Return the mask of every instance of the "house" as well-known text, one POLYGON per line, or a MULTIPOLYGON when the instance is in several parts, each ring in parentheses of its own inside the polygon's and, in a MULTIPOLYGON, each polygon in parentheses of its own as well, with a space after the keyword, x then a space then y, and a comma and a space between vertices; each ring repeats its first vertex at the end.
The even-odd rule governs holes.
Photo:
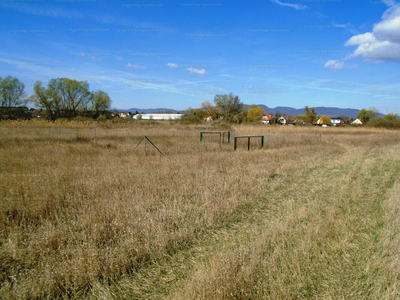
POLYGON ((332 124, 335 126, 339 126, 343 124, 344 123, 343 119, 339 118, 331 118, 332 124))
POLYGON ((286 125, 288 120, 288 116, 282 116, 278 119, 278 123, 282 125, 286 125))
POLYGON ((209 116, 203 120, 207 121, 205 122, 212 122, 213 120, 214 119, 210 116, 209 116))
POLYGON ((129 112, 120 112, 119 115, 120 118, 130 118, 131 117, 131 113, 129 112))
POLYGON ((137 115, 133 116, 133 119, 140 120, 157 120, 162 121, 177 120, 181 119, 184 115, 185 114, 135 114, 137 115))
POLYGON ((269 124, 273 118, 273 116, 269 114, 265 114, 262 116, 261 123, 265 124, 269 124))
POLYGON ((362 121, 359 119, 354 120, 351 124, 352 125, 362 125, 362 121))

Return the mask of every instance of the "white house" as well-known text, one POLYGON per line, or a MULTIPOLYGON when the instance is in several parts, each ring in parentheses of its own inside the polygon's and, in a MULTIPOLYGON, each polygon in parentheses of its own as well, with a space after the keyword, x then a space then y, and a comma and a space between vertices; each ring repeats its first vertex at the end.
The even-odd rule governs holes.
POLYGON ((137 114, 133 116, 133 120, 134 119, 140 120, 138 119, 145 120, 156 120, 163 121, 176 120, 180 119, 185 115, 183 114, 137 114))
POLYGON ((129 112, 120 112, 119 115, 120 118, 130 118, 131 117, 131 113, 129 112))
POLYGON ((362 121, 359 119, 354 120, 351 124, 354 125, 362 125, 362 121))
POLYGON ((343 119, 339 118, 331 118, 332 124, 334 124, 334 126, 339 126, 344 123, 343 119))
POLYGON ((287 121, 285 117, 283 116, 281 116, 278 120, 279 124, 284 125, 288 122, 287 121))

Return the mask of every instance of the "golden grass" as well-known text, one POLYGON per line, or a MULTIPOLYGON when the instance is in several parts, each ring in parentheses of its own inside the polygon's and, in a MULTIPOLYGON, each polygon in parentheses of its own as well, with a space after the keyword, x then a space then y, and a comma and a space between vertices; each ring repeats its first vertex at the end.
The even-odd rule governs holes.
POLYGON ((142 122, 96 124, 28 122, 2 122, 0 126, 0 196, 0 225, 1 297, 8 298, 157 298, 194 298, 198 299, 255 298, 285 299, 298 298, 395 299, 398 294, 397 253, 396 214, 389 214, 397 204, 394 195, 386 197, 399 172, 399 132, 368 129, 326 128, 295 128, 287 126, 233 126, 233 135, 265 135, 266 147, 260 150, 259 141, 253 141, 249 152, 243 140, 233 152, 233 143, 220 145, 218 137, 207 136, 205 144, 199 141, 199 131, 227 130, 225 124, 182 126, 174 123, 142 122), (165 155, 160 154, 147 142, 145 156, 143 144, 135 148, 145 134, 165 155))

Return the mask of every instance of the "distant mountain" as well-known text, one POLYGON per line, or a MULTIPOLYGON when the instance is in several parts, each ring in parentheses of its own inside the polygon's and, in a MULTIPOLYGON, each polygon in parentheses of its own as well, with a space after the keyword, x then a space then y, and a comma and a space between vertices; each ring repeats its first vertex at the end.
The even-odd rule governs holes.
MULTIPOLYGON (((347 117, 355 119, 360 110, 356 109, 347 108, 325 107, 315 107, 316 112, 317 116, 321 116, 326 115, 332 117, 347 116, 347 117)), ((278 112, 283 115, 290 115, 294 117, 298 115, 304 114, 304 108, 298 109, 288 107, 278 106, 280 107, 270 108, 261 104, 257 105, 263 108, 267 114, 275 115, 278 112)), ((384 116, 384 114, 378 113, 377 116, 384 116)))
MULTIPOLYGON (((326 115, 332 117, 347 116, 347 117, 355 119, 357 115, 360 111, 359 109, 343 108, 329 107, 315 107, 318 116, 326 115)), ((304 108, 296 109, 291 107, 279 106, 274 108, 270 108, 262 104, 258 104, 258 106, 264 109, 267 114, 275 115, 278 112, 283 115, 290 115, 294 117, 301 114, 304 114, 304 108)), ((130 108, 126 110, 119 110, 122 112, 128 111, 134 113, 136 112, 149 114, 155 112, 159 111, 163 112, 167 110, 171 111, 175 111, 180 114, 183 111, 169 108, 152 108, 148 109, 138 108, 130 108)), ((378 116, 385 116, 381 113, 377 113, 378 116)))

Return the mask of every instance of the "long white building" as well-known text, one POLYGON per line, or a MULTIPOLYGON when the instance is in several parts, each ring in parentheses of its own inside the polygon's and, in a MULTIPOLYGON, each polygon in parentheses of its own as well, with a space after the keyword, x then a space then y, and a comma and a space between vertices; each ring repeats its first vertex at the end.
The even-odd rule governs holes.
POLYGON ((133 116, 134 119, 151 120, 156 120, 165 121, 176 120, 180 119, 185 115, 183 114, 137 114, 133 116))

